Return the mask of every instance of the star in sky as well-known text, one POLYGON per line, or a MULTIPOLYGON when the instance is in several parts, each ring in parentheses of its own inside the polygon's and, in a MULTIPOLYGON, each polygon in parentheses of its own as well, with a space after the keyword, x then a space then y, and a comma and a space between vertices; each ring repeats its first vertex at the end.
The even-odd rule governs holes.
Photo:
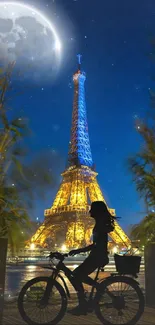
POLYGON ((71 90, 73 87, 72 83, 70 82, 69 81, 68 86, 71 90))
POLYGON ((138 114, 134 113, 133 116, 133 117, 136 121, 139 117, 138 114))
POLYGON ((53 124, 52 127, 53 131, 56 132, 60 129, 60 125, 58 124, 53 124))

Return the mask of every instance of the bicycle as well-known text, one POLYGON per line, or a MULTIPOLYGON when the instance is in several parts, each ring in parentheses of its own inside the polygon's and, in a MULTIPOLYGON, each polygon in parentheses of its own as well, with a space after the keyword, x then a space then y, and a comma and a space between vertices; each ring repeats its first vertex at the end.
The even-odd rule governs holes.
MULTIPOLYGON (((144 297, 138 283, 135 279, 138 275, 134 272, 139 271, 138 266, 133 267, 135 263, 131 262, 130 258, 130 269, 127 273, 131 276, 123 275, 126 273, 125 268, 128 263, 122 263, 122 258, 123 257, 115 254, 115 262, 118 273, 111 274, 108 278, 99 280, 98 278, 101 268, 98 268, 95 278, 93 282, 92 288, 87 300, 87 313, 94 312, 103 325, 114 325, 118 324, 125 325, 133 325, 137 323, 144 311, 144 297), (121 275, 120 269, 121 263, 123 266, 125 273, 121 275), (124 297, 126 293, 128 297, 124 297)), ((65 279, 60 273, 61 270, 74 287, 72 271, 64 265, 64 259, 69 255, 56 252, 49 255, 50 261, 57 259, 59 262, 55 267, 51 266, 45 268, 53 270, 52 275, 48 277, 44 276, 35 278, 27 282, 22 289, 18 298, 18 309, 24 321, 31 325, 55 325, 59 323, 66 314, 68 298, 70 298, 70 293, 65 279), (39 314, 40 318, 40 322, 34 320, 31 309, 34 305, 36 309, 35 317, 39 314), (51 306, 54 309, 49 314, 49 318, 45 322, 45 315, 46 317, 51 306), (59 279, 63 284, 61 286, 59 279)), ((136 256, 131 256, 132 258, 136 258, 136 256)))

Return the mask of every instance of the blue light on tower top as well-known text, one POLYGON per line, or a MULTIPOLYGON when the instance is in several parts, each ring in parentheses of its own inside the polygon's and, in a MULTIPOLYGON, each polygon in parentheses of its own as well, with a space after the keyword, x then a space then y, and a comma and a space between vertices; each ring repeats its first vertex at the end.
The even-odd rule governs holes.
POLYGON ((80 54, 77 55, 78 61, 78 67, 80 71, 81 68, 81 59, 82 55, 80 54))
POLYGON ((73 165, 79 166, 83 165, 92 168, 93 166, 92 156, 91 151, 88 131, 87 116, 86 111, 85 94, 84 83, 86 79, 86 77, 85 73, 81 71, 81 55, 79 54, 77 55, 78 59, 78 70, 74 73, 73 77, 74 87, 74 96, 73 107, 72 120, 71 137, 69 155, 68 163, 69 161, 69 166, 75 166, 73 165))

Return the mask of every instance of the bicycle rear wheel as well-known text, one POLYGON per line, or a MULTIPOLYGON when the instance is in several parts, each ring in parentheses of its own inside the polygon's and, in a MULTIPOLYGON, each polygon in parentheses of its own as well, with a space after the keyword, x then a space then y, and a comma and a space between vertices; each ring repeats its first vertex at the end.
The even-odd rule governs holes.
POLYGON ((103 324, 108 325, 119 325, 117 324, 126 325, 134 325, 137 323, 144 311, 144 298, 143 294, 136 281, 129 277, 121 276, 111 276, 105 280, 100 284, 100 288, 97 292, 95 298, 95 311, 98 318, 103 324))
POLYGON ((66 311, 67 305, 67 299, 66 294, 62 286, 55 280, 52 285, 52 290, 49 297, 48 301, 44 301, 43 297, 46 289, 49 278, 47 277, 37 277, 27 282, 22 289, 19 295, 18 300, 18 308, 21 316, 26 323, 32 325, 56 325, 63 318, 66 311))

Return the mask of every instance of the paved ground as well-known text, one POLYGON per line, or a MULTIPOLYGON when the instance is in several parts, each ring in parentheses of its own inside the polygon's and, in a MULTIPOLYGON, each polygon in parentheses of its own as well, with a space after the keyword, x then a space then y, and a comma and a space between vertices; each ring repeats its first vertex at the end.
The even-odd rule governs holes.
MULTIPOLYGON (((64 318, 60 323, 60 325, 97 325, 101 324, 99 320, 97 318, 95 314, 90 314, 86 316, 76 317, 67 314, 64 318)), ((14 303, 8 304, 6 305, 4 314, 3 325, 23 325, 25 324, 23 320, 21 318, 17 309, 17 306, 15 301, 14 303)), ((147 308, 145 308, 145 312, 143 316, 139 322, 138 321, 137 325, 155 325, 155 309, 147 308)), ((138 281, 139 280, 141 288, 143 288, 143 290, 145 286, 144 281, 144 274, 140 272, 138 281)), ((103 278, 109 275, 109 271, 101 274, 102 279, 103 278)), ((74 300, 70 299, 69 306, 74 304, 74 300)), ((74 296, 74 290, 69 286, 72 295, 74 296)))
MULTIPOLYGON (((62 321, 61 321, 60 325, 97 325, 101 324, 99 320, 97 318, 95 314, 90 314, 86 316, 77 317, 69 315, 66 314, 66 315, 62 321)), ((23 320, 21 318, 18 312, 16 304, 14 303, 15 304, 7 305, 5 309, 3 321, 3 325, 23 325, 25 324, 23 320)), ((140 321, 136 324, 139 325, 154 325, 155 323, 155 309, 149 308, 146 307, 145 310, 144 314, 140 321)))

